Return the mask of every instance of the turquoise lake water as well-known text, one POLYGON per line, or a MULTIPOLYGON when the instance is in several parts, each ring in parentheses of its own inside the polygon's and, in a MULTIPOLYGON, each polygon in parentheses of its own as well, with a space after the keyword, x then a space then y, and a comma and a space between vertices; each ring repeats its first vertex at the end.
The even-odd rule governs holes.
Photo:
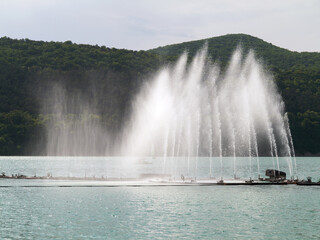
MULTIPOLYGON (((310 187, 293 185, 281 186, 209 186, 117 187, 22 187, 22 182, 27 180, 10 180, 0 179, 0 239, 320 239, 320 187, 310 187)), ((67 174, 82 175, 86 168, 86 174, 92 174, 100 169, 97 174, 105 173, 109 169, 108 175, 117 175, 116 167, 111 171, 110 161, 118 162, 114 158, 106 160, 100 158, 84 159, 70 159, 66 160, 54 158, 4 158, 0 158, 0 170, 9 173, 19 172, 32 175, 34 171, 40 174, 50 170, 59 175, 67 174)), ((298 158, 297 162, 299 171, 301 176, 312 176, 315 181, 320 175, 320 158, 298 158)), ((150 170, 155 163, 139 166, 145 171, 150 170)), ((242 166, 243 174, 247 172, 247 167, 242 166)), ((205 163, 200 170, 204 176, 205 163)))

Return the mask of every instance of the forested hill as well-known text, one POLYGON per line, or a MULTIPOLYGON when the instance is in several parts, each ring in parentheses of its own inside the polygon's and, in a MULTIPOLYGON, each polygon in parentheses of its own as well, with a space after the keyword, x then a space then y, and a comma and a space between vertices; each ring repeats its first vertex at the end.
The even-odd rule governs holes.
POLYGON ((223 65, 227 64, 234 50, 239 46, 240 46, 245 53, 251 49, 255 51, 256 55, 269 65, 276 68, 285 69, 296 68, 319 72, 320 60, 320 53, 316 52, 302 52, 302 53, 290 51, 286 49, 278 47, 259 38, 244 34, 229 34, 227 35, 194 41, 193 41, 170 45, 149 50, 150 52, 166 56, 177 56, 181 54, 186 50, 191 58, 194 56, 198 50, 202 48, 207 42, 208 46, 208 51, 212 59, 219 62, 223 65))
POLYGON ((98 115, 107 126, 114 131, 118 130, 125 119, 124 115, 130 105, 131 98, 139 89, 141 83, 157 70, 167 59, 160 58, 158 55, 144 51, 135 51, 79 44, 75 44, 70 41, 64 42, 52 42, 34 41, 27 39, 17 40, 4 37, 0 39, 0 155, 44 154, 40 150, 45 148, 46 135, 45 126, 56 111, 57 95, 61 94, 54 89, 61 89, 66 96, 62 96, 65 105, 73 106, 63 110, 66 114, 79 114, 82 110, 80 104, 86 104, 88 113, 98 115), (37 151, 34 146, 38 146, 37 151))
POLYGON ((90 85, 94 82, 96 88, 107 90, 104 94, 110 96, 110 100, 115 99, 126 98, 129 92, 138 87, 136 84, 138 79, 142 79, 155 71, 162 63, 157 55, 143 51, 134 51, 79 44, 75 44, 70 41, 64 42, 54 42, 32 41, 27 39, 16 40, 4 37, 0 39, 0 112, 6 112, 14 110, 20 110, 27 111, 33 114, 39 113, 38 98, 43 92, 43 88, 47 83, 52 81, 61 82, 68 87, 70 91, 77 89, 85 92, 90 85))
MULTIPOLYGON (((254 49, 258 57, 262 59, 274 75, 281 94, 284 98, 289 115, 295 144, 297 152, 301 154, 312 153, 320 153, 320 53, 298 53, 277 47, 260 39, 245 34, 232 34, 219 37, 161 47, 147 51, 135 51, 80 44, 75 44, 70 41, 64 42, 52 42, 34 41, 26 39, 20 40, 11 39, 6 37, 0 38, 0 155, 43 154, 40 150, 34 149, 35 145, 43 148, 39 142, 44 142, 46 138, 44 129, 55 110, 54 104, 50 99, 54 96, 53 90, 57 84, 63 87, 67 93, 68 97, 66 101, 73 103, 80 99, 86 99, 86 103, 90 107, 90 113, 98 115, 109 128, 115 131, 119 130, 126 118, 128 109, 130 109, 131 99, 139 89, 142 83, 156 72, 159 67, 175 60, 184 50, 188 51, 191 58, 207 41, 209 54, 223 66, 227 64, 232 53, 240 42, 245 52, 249 49, 254 49), (43 100, 47 103, 44 109, 43 100)), ((78 108, 67 109, 65 113, 75 114, 80 112, 78 108)))
POLYGON ((150 52, 166 56, 177 56, 187 51, 190 58, 194 56, 198 50, 202 48, 207 42, 208 48, 208 52, 211 58, 222 65, 222 67, 226 66, 234 50, 240 46, 245 54, 249 49, 253 49, 258 58, 262 60, 274 76, 279 90, 284 99, 286 105, 286 109, 289 113, 296 151, 301 154, 309 152, 314 154, 320 152, 320 52, 295 52, 275 46, 258 38, 243 34, 230 34, 223 36, 171 45, 160 47, 150 50, 150 52))

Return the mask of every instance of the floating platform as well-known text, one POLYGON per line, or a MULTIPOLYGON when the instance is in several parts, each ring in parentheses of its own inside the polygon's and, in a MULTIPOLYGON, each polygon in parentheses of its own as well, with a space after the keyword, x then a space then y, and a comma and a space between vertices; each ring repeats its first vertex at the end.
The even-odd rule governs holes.
POLYGON ((211 179, 198 179, 198 180, 189 178, 178 180, 160 178, 164 176, 148 176, 144 175, 140 178, 107 178, 103 177, 99 178, 93 177, 54 177, 51 175, 44 177, 36 176, 14 175, 10 176, 0 175, 0 183, 0 187, 132 187, 155 186, 238 186, 279 185, 287 185, 316 186, 320 186, 320 182, 315 182, 300 180, 285 180, 263 179, 262 178, 254 180, 228 179, 223 180, 211 179), (6 179, 12 181, 1 181, 6 179))

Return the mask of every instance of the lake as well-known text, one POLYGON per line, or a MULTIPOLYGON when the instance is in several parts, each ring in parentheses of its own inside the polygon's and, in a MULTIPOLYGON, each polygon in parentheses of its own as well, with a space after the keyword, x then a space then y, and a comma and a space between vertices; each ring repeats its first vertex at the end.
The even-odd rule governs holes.
MULTIPOLYGON (((292 185, 278 186, 210 186, 114 187, 57 187, 53 185, 46 187, 43 180, 34 180, 37 187, 30 187, 33 180, 17 180, 0 179, 0 239, 320 239, 320 187, 316 186, 312 187, 292 185)), ((78 158, 48 157, 0 157, 0 171, 8 174, 45 175, 49 172, 56 176, 101 176, 135 176, 142 172, 158 172, 163 163, 161 159, 136 159, 135 163, 126 165, 122 158, 82 157, 78 158)), ((320 176, 320 158, 297 158, 297 166, 299 178, 311 176, 316 182, 320 176)), ((199 177, 205 178, 208 174, 208 158, 199 158, 199 177)), ((247 158, 238 158, 238 175, 245 177, 248 173, 247 158)), ((226 157, 224 161, 224 178, 232 174, 232 161, 226 157)), ((273 165, 269 158, 260 158, 260 169, 273 165)), ((220 161, 215 158, 212 164, 215 173, 220 161)), ((285 169, 285 161, 281 161, 281 167, 285 169)), ((252 166, 253 171, 256 175, 256 167, 252 166)))

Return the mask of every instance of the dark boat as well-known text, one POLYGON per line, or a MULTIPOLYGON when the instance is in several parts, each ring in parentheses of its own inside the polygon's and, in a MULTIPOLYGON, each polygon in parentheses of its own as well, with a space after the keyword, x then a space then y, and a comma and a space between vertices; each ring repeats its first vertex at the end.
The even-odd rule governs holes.
POLYGON ((272 181, 274 180, 276 181, 281 180, 285 180, 286 178, 286 174, 285 172, 273 169, 267 169, 265 175, 269 177, 269 179, 267 179, 272 181))

